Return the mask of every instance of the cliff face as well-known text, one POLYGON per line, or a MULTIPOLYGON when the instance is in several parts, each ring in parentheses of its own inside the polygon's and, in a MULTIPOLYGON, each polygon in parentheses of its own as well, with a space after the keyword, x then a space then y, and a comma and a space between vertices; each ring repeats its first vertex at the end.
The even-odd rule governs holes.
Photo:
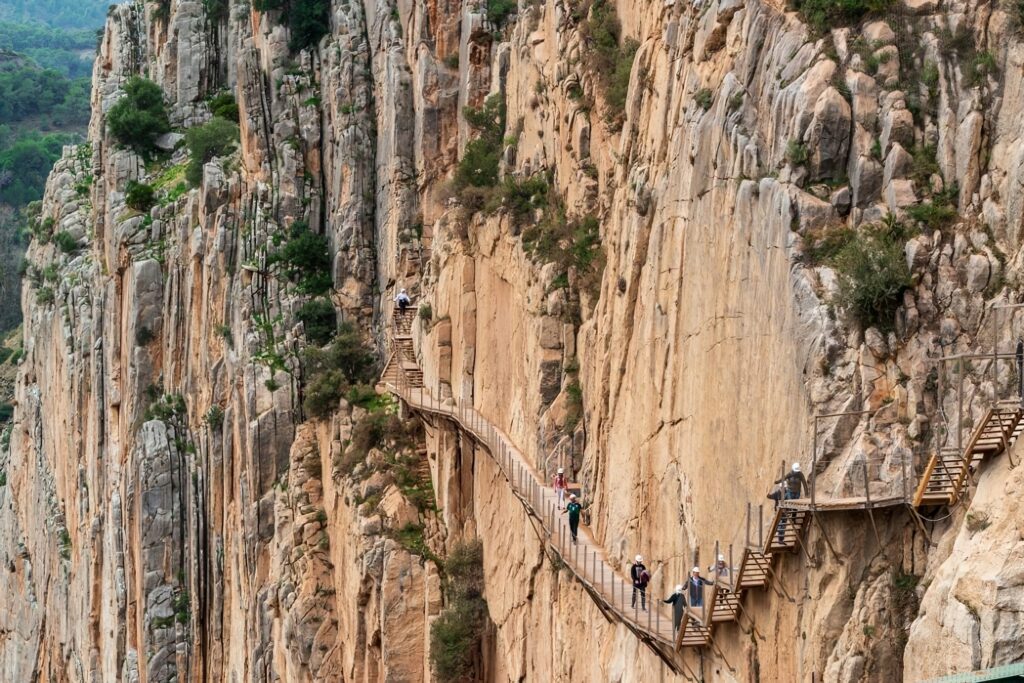
MULTIPOLYGON (((474 3, 330 3, 330 30, 317 49, 292 53, 281 16, 232 1, 221 15, 199 0, 172 0, 113 8, 94 72, 90 145, 68 150, 50 178, 41 218, 68 238, 34 242, 27 258, 41 274, 22 294, 26 321, 15 417, 0 450, 0 592, 0 665, 11 680, 421 680, 431 678, 429 626, 447 602, 437 561, 462 539, 482 538, 487 619, 473 669, 485 680, 643 680, 676 675, 554 563, 491 459, 442 420, 353 464, 349 454, 368 413, 344 400, 322 421, 305 414, 307 332, 296 315, 309 296, 272 271, 273 250, 298 220, 328 239, 334 310, 385 352, 393 290, 408 286, 423 307, 414 327, 416 353, 432 393, 472 405, 507 432, 544 473, 563 465, 581 482, 596 536, 620 566, 642 552, 654 569, 654 595, 667 594, 695 561, 743 544, 748 502, 760 504, 782 461, 811 464, 815 414, 866 411, 820 424, 817 495, 901 494, 926 456, 1008 390, 978 367, 967 370, 965 418, 933 358, 1015 340, 1021 325, 1010 312, 994 327, 990 301, 1016 301, 1021 238, 1020 49, 1013 18, 983 2, 896 2, 884 17, 819 36, 776 2, 618 3, 622 33, 640 45, 616 96, 594 48, 602 6, 526 2, 506 21, 474 3), (210 118, 209 96, 228 89, 240 105, 240 149, 206 164, 199 188, 177 190, 185 149, 156 166, 111 140, 105 116, 135 73, 162 85, 174 126, 184 131, 210 118), (899 242, 911 275, 891 329, 866 326, 835 302, 837 272, 818 255, 822 234, 882 221, 890 212, 912 227, 899 242), (506 106, 498 153, 507 188, 543 177, 546 188, 519 212, 514 192, 493 192, 475 214, 448 181, 479 131, 460 112, 493 94, 506 106), (160 202, 146 215, 125 205, 130 179, 157 186, 160 202), (937 222, 921 206, 953 212, 937 222)), ((799 556, 783 559, 774 590, 749 601, 743 627, 728 626, 715 653, 683 655, 684 669, 709 680, 909 681, 1021 658, 1021 518, 1013 503, 1018 477, 1002 458, 981 471, 976 495, 943 519, 917 526, 905 510, 820 515, 799 556)))

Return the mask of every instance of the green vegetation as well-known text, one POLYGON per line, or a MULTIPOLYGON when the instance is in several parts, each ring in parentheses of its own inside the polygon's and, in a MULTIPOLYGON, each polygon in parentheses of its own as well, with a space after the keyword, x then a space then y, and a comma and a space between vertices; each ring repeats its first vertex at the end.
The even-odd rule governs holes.
MULTIPOLYGON (((558 264, 562 272, 567 274, 570 268, 574 269, 578 289, 595 294, 600 286, 600 277, 604 267, 604 260, 600 245, 600 221, 592 215, 569 219, 564 202, 554 189, 550 189, 544 201, 546 209, 542 219, 522 231, 523 248, 533 258, 540 262, 558 264)), ((569 284, 566 276, 564 284, 569 284)))
POLYGON ((425 322, 429 323, 433 317, 433 313, 431 305, 428 303, 424 303, 419 306, 418 313, 419 318, 425 322))
POLYGON ((809 157, 807 147, 796 139, 789 141, 786 152, 786 158, 789 163, 794 166, 800 166, 807 162, 809 157))
POLYGON ((223 425, 224 419, 224 413, 223 409, 216 405, 212 405, 208 410, 204 418, 204 422, 212 429, 218 429, 223 425))
POLYGON ((131 208, 144 213, 149 211, 154 205, 156 201, 155 192, 154 188, 150 185, 133 180, 129 180, 126 186, 126 204, 131 208))
POLYGON ((488 0, 486 9, 488 21, 499 29, 503 27, 508 17, 517 11, 517 0, 488 0))
POLYGON ((216 117, 204 124, 190 129, 185 133, 185 140, 190 152, 190 157, 185 173, 186 180, 194 187, 198 187, 201 183, 203 176, 203 166, 213 159, 227 154, 237 145, 240 135, 239 128, 237 124, 224 118, 216 117))
POLYGON ((215 117, 222 118, 237 123, 239 122, 239 107, 233 94, 227 91, 222 91, 211 98, 209 103, 211 114, 215 117))
POLYGON ((907 237, 906 228, 891 216, 883 224, 863 226, 856 230, 844 227, 828 231, 819 236, 809 236, 806 256, 812 262, 819 260, 831 266, 836 272, 838 288, 836 303, 854 315, 864 327, 875 326, 886 331, 892 327, 896 310, 902 302, 903 291, 911 285, 911 274, 906 263, 904 248, 907 237))
POLYGON ((589 15, 580 23, 580 32, 592 50, 587 55, 587 67, 603 91, 607 110, 606 120, 615 127, 621 126, 624 117, 625 105, 632 66, 639 44, 636 40, 622 38, 621 25, 617 17, 614 3, 609 0, 595 0, 590 6, 589 15))
POLYGON ((449 681, 470 679, 481 657, 481 641, 487 621, 487 606, 483 596, 483 550, 480 541, 469 541, 454 546, 444 562, 444 592, 447 605, 431 627, 431 642, 430 655, 433 672, 438 679, 449 681))
POLYGON ((303 353, 303 364, 307 380, 305 385, 303 406, 307 413, 314 418, 323 418, 337 408, 340 400, 354 385, 374 381, 375 356, 363 342, 356 328, 350 323, 340 324, 338 333, 326 348, 308 347, 303 353))
POLYGON ((463 205, 476 210, 482 209, 487 196, 472 192, 472 188, 491 188, 498 182, 498 170, 505 128, 505 105, 500 94, 488 97, 481 109, 464 108, 463 114, 467 122, 477 133, 477 137, 467 143, 463 156, 457 167, 453 181, 453 189, 459 195, 463 205))
MULTIPOLYGON (((0 52, 16 53, 29 59, 43 69, 51 69, 74 81, 85 80, 86 87, 91 76, 94 50, 97 42, 97 31, 90 29, 78 29, 70 30, 51 28, 41 24, 12 22, 0 20, 0 52)), ((96 26, 103 25, 101 20, 96 26)))
POLYGON ((306 337, 309 342, 318 346, 322 346, 330 342, 337 330, 337 319, 334 307, 330 300, 325 298, 317 298, 303 304, 296 313, 297 319, 302 322, 306 337))
POLYGON ((290 35, 289 49, 293 52, 316 47, 329 30, 330 22, 329 14, 330 6, 329 0, 253 0, 252 5, 253 9, 262 12, 282 10, 278 16, 278 20, 287 20, 290 35))
POLYGON ((145 157, 151 157, 155 150, 155 140, 161 135, 171 130, 163 97, 163 92, 159 85, 147 79, 137 76, 132 78, 124 85, 124 96, 108 111, 107 121, 110 132, 119 143, 134 150, 145 157))
POLYGON ((61 231, 53 236, 53 241, 60 251, 66 254, 72 254, 77 252, 81 247, 79 241, 67 231, 61 231))
POLYGON ((932 229, 940 229, 949 225, 955 220, 958 214, 956 208, 948 204, 934 201, 932 202, 923 202, 920 204, 906 208, 906 212, 910 218, 932 229))
POLYGON ((305 221, 297 220, 292 223, 286 238, 280 241, 278 249, 268 255, 267 264, 280 275, 295 284, 298 292, 315 296, 326 294, 332 288, 331 263, 327 240, 324 236, 313 233, 305 221))
POLYGON ((893 4, 893 0, 791 0, 790 7, 799 13, 803 21, 811 27, 816 33, 823 34, 834 28, 854 25, 870 15, 878 15, 886 11, 893 4))
POLYGON ((4 0, 0 5, 0 21, 23 22, 35 22, 39 24, 64 29, 94 29, 103 25, 112 0, 4 0))
POLYGON ((694 100, 699 107, 703 110, 709 110, 713 102, 713 92, 708 88, 701 88, 695 95, 694 100))

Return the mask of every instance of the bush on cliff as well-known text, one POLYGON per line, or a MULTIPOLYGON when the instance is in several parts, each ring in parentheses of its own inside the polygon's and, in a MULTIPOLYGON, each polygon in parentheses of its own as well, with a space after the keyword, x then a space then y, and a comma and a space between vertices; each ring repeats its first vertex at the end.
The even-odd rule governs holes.
POLYGON ((292 223, 287 236, 280 244, 278 249, 268 255, 267 264, 291 282, 295 283, 298 292, 315 296, 326 294, 333 286, 329 248, 326 237, 312 232, 307 222, 302 220, 297 220, 292 223))
POLYGON ((791 0, 790 6, 799 13, 804 22, 817 32, 823 34, 828 32, 831 28, 847 26, 857 23, 868 15, 875 15, 885 12, 892 4, 892 0, 791 0))
POLYGON ((856 316, 864 327, 877 326, 883 329, 890 329, 893 325, 896 311, 902 300, 904 290, 911 285, 911 274, 906 262, 904 250, 906 235, 902 225, 891 218, 881 225, 867 226, 855 232, 851 231, 849 241, 837 249, 831 261, 836 272, 838 288, 837 303, 856 316))
POLYGON ((333 304, 327 298, 317 298, 303 304, 296 313, 297 319, 302 322, 306 337, 313 345, 322 346, 330 342, 337 329, 337 320, 333 304))
POLYGON ((491 95, 479 109, 464 107, 463 115, 467 122, 477 133, 477 137, 467 143, 463 156, 457 167, 453 181, 453 188, 458 193, 470 187, 482 188, 494 186, 498 180, 498 172, 505 128, 506 115, 504 101, 500 95, 491 95))
POLYGON ((589 13, 580 25, 581 34, 592 49, 588 54, 587 68, 603 91, 607 108, 606 119, 615 126, 620 126, 623 119, 632 67, 639 44, 636 40, 622 38, 621 24, 618 20, 614 4, 608 0, 596 0, 590 7, 589 13))
POLYGON ((357 329, 350 323, 342 323, 328 348, 309 347, 303 353, 303 363, 306 380, 303 405, 307 413, 314 418, 325 417, 338 407, 340 401, 354 385, 373 381, 375 374, 375 356, 363 342, 357 329))
POLYGON ((252 8, 261 12, 283 10, 279 19, 287 19, 290 34, 289 49, 294 52, 308 48, 315 47, 328 32, 330 25, 330 0, 253 0, 252 8))
POLYGON ((447 605, 431 627, 431 662, 435 675, 441 680, 460 680, 470 678, 481 655, 480 646, 487 619, 487 606, 483 596, 483 549, 479 539, 455 545, 444 562, 444 589, 447 605))
POLYGON ((206 123, 188 130, 185 135, 185 140, 190 152, 190 156, 186 171, 186 178, 191 185, 196 187, 201 184, 203 177, 203 168, 205 164, 213 159, 229 153, 238 143, 240 135, 238 124, 221 117, 215 117, 206 123))
POLYGON ((109 131, 119 143, 146 157, 150 157, 155 150, 155 141, 161 135, 170 131, 170 125, 160 86, 150 80, 137 76, 132 78, 124 85, 124 94, 110 110, 107 117, 109 131))

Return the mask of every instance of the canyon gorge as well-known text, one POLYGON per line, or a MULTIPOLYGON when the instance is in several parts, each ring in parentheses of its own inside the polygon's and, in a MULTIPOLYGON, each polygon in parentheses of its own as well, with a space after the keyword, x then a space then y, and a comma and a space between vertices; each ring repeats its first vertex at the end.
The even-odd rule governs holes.
POLYGON ((930 0, 824 3, 814 0, 520 0, 138 0, 110 7, 93 71, 88 143, 65 147, 34 216, 22 292, 23 330, 13 383, 14 411, 0 438, 0 680, 60 682, 247 681, 919 681, 1024 661, 1024 450, 1005 439, 990 458, 964 463, 967 481, 946 505, 913 500, 943 452, 961 452, 1000 401, 1019 401, 1014 347, 1024 332, 1024 169, 1024 6, 1018 1, 930 0), (638 625, 601 602, 525 505, 492 449, 457 420, 408 405, 394 384, 411 380, 444 406, 469 406, 503 433, 542 480, 564 467, 585 506, 584 523, 607 564, 625 576, 637 553, 648 561, 652 603, 668 596, 691 572, 773 536, 771 485, 800 462, 820 503, 857 498, 878 503, 815 512, 794 548, 776 557, 765 590, 747 594, 736 622, 717 625, 708 646, 676 648, 645 639, 638 625), (399 315, 394 302, 408 289, 412 312, 399 315))

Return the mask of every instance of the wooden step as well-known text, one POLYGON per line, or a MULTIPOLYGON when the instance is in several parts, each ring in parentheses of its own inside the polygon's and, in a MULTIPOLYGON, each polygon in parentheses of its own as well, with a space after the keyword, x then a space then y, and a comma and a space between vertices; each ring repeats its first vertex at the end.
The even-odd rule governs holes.
POLYGON ((679 632, 677 633, 675 646, 676 652, 685 647, 703 647, 707 645, 711 642, 711 631, 695 617, 688 610, 684 615, 679 632))

